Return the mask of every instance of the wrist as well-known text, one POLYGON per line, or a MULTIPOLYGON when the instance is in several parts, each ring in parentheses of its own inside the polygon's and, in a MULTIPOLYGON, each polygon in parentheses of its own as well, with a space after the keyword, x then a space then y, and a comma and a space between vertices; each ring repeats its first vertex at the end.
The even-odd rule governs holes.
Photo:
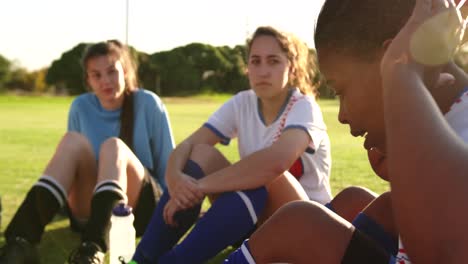
POLYGON ((382 80, 384 84, 392 83, 397 82, 406 81, 410 79, 417 78, 422 79, 422 71, 421 67, 413 63, 396 62, 386 68, 382 72, 382 80))

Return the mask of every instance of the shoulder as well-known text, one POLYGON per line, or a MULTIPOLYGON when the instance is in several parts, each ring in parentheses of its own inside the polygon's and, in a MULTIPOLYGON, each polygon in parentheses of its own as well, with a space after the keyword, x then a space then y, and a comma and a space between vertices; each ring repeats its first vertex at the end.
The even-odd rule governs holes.
POLYGON ((138 108, 139 107, 154 109, 159 109, 163 108, 164 105, 160 97, 153 92, 148 90, 143 89, 139 89, 135 92, 134 96, 135 100, 135 104, 138 108))
POLYGON ((252 89, 247 90, 241 91, 235 94, 229 101, 232 101, 236 103, 237 104, 249 104, 256 101, 257 99, 257 97, 255 93, 252 89))
POLYGON ((294 104, 293 108, 294 107, 308 108, 312 110, 316 109, 319 110, 319 106, 316 101, 315 97, 312 95, 305 95, 297 91, 294 91, 290 99, 290 102, 294 104))
POLYGON ((294 93, 291 97, 289 105, 291 106, 286 111, 291 111, 291 115, 288 116, 291 122, 296 122, 300 120, 302 122, 307 122, 316 126, 326 129, 326 126, 324 122, 322 112, 320 107, 316 101, 315 97, 312 95, 304 95, 300 93, 294 93))
POLYGON ((95 97, 96 96, 92 93, 88 92, 78 96, 72 101, 70 109, 76 110, 89 106, 89 105, 94 103, 95 97))

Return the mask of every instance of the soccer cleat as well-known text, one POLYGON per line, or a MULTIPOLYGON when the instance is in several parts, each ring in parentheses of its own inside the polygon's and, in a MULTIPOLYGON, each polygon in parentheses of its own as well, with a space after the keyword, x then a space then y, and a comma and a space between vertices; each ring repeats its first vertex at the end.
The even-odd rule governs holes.
POLYGON ((92 242, 82 242, 80 246, 74 250, 72 252, 69 257, 69 261, 68 259, 69 264, 100 264, 104 263, 104 258, 105 254, 97 244, 92 242))
POLYGON ((29 242, 23 238, 19 237, 15 237, 12 241, 8 241, 0 250, 0 264, 36 264, 40 263, 37 248, 29 242))

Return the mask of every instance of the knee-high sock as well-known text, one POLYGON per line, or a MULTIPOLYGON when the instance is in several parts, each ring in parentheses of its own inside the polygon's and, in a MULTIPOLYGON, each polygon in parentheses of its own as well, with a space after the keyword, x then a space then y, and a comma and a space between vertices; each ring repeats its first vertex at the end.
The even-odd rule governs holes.
POLYGON ((198 222, 191 232, 182 242, 160 258, 158 263, 162 264, 169 263, 173 264, 192 263, 203 263, 213 257, 225 248, 241 239, 250 231, 254 228, 257 221, 257 217, 264 209, 267 197, 267 192, 265 187, 252 190, 224 193, 215 201, 207 212, 198 222))
MULTIPOLYGON (((140 264, 151 263, 155 263, 163 254, 172 249, 172 248, 194 223, 198 217, 201 208, 201 204, 189 209, 182 211, 176 213, 174 217, 176 222, 178 223, 178 227, 173 227, 166 224, 163 218, 163 210, 170 198, 168 191, 165 190, 157 205, 152 217, 139 244, 132 259, 136 261, 140 264)), ((200 166, 191 160, 188 160, 183 171, 186 174, 194 178, 199 179, 205 176, 205 175, 200 166)))
POLYGON ((97 185, 91 202, 91 212, 89 221, 86 225, 85 230, 82 236, 82 241, 90 241, 96 243, 101 248, 103 252, 107 252, 109 241, 110 220, 112 213, 112 209, 116 206, 119 201, 127 200, 126 195, 116 181, 108 181, 103 181, 97 185))
POLYGON ((233 252, 225 259, 224 263, 227 264, 255 264, 255 262, 251 254, 250 249, 248 245, 248 240, 245 240, 241 246, 233 252))
POLYGON ((359 213, 357 217, 353 220, 352 224, 359 230, 375 241, 379 243, 390 255, 396 255, 398 248, 398 240, 392 237, 389 233, 385 231, 381 225, 380 225, 367 215, 363 213, 359 213))
POLYGON ((336 213, 336 211, 332 204, 332 202, 327 202, 329 203, 324 204, 324 206, 333 212, 336 213))
POLYGON ((53 217, 64 204, 65 204, 67 195, 63 187, 52 177, 44 175, 33 185, 9 224, 5 232, 5 236, 8 242, 15 238, 14 237, 19 236, 34 244, 39 242, 44 231, 45 226, 51 221, 53 217))

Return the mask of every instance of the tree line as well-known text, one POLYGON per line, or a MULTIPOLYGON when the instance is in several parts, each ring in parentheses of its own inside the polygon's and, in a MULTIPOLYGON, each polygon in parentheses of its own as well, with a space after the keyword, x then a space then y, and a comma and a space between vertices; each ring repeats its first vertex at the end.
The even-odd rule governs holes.
MULTIPOLYGON (((232 48, 227 46, 216 47, 200 43, 192 43, 187 45, 170 50, 148 54, 130 47, 130 51, 138 66, 138 76, 140 87, 153 91, 162 96, 183 96, 204 93, 233 93, 250 88, 245 74, 247 53, 246 45, 238 45, 232 48)), ((83 70, 81 64, 81 57, 88 43, 81 43, 63 53, 59 59, 53 61, 49 67, 35 71, 30 72, 23 68, 17 66, 6 58, 0 55, 0 92, 12 90, 39 93, 50 93, 76 95, 89 91, 83 78, 83 70)), ((314 81, 318 87, 321 97, 329 98, 334 96, 322 80, 321 74, 317 71, 314 81)), ((455 61, 465 69, 468 69, 468 52, 464 51, 458 54, 455 61)), ((315 50, 311 49, 311 59, 316 61, 315 50)))
MULTIPOLYGON (((131 53, 138 65, 138 76, 140 87, 153 91, 162 96, 182 96, 203 93, 234 93, 250 88, 245 74, 247 53, 245 45, 238 45, 232 48, 228 46, 221 46, 217 47, 200 43, 192 43, 171 50, 147 54, 130 47, 131 53)), ((6 58, 0 55, 0 91, 18 90, 27 92, 42 93, 46 92, 51 93, 77 95, 87 91, 87 86, 83 79, 83 71, 80 60, 83 52, 89 43, 81 43, 63 53, 59 59, 53 61, 49 67, 31 72, 17 66, 6 58)), ((329 90, 320 82, 321 76, 317 73, 314 81, 318 84, 321 95, 325 97, 332 96, 329 90)), ((315 60, 315 51, 311 50, 311 59, 315 60)))

